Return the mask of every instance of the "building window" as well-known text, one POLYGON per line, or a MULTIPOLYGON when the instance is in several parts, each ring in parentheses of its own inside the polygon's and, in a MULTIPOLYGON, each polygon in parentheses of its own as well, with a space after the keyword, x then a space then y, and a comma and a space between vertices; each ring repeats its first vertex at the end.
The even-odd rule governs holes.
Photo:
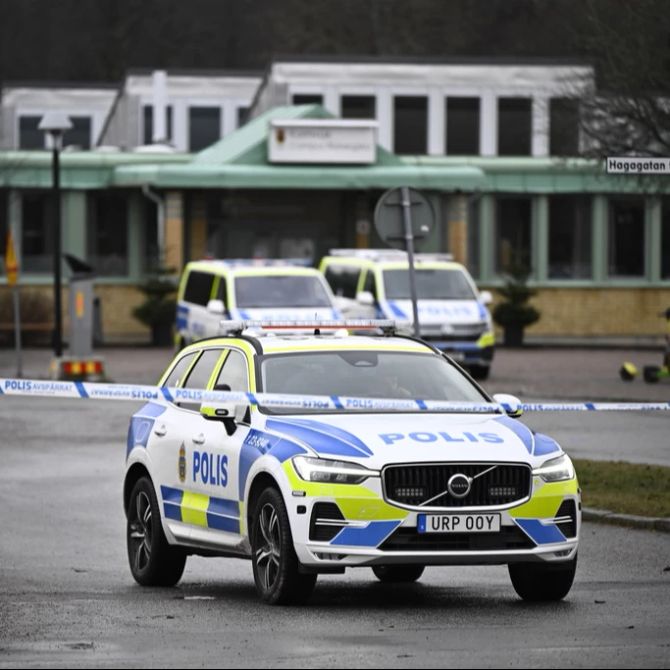
MULTIPOLYGON (((144 126, 143 143, 145 145, 154 143, 153 136, 153 105, 143 105, 143 128, 144 126)), ((166 127, 167 137, 162 139, 168 142, 172 140, 172 121, 173 113, 172 106, 169 104, 166 108, 166 127)))
POLYGON ((610 277, 644 277, 645 269, 645 213, 644 202, 642 198, 617 198, 609 200, 608 257, 608 272, 610 277))
POLYGON ((63 146, 71 146, 87 150, 91 148, 91 118, 82 116, 68 116, 69 119, 72 124, 72 128, 64 133, 63 138, 63 146))
POLYGON ((94 270, 99 276, 124 276, 128 274, 128 203, 125 195, 109 193, 94 193, 89 196, 89 213, 87 223, 87 251, 88 259, 94 270))
POLYGON ((341 118, 348 119, 376 119, 376 100, 375 96, 345 95, 341 97, 341 118))
POLYGON ((309 105, 314 104, 323 105, 323 96, 319 94, 294 94, 292 97, 292 105, 309 105))
POLYGON ((19 148, 27 150, 37 150, 45 148, 45 133, 38 128, 40 122, 42 117, 38 116, 21 116, 19 119, 19 148))
POLYGON ((250 108, 248 107, 237 107, 237 128, 241 127, 246 124, 249 120, 249 116, 250 108))
POLYGON ((497 273, 504 273, 512 269, 524 268, 530 271, 532 267, 532 236, 531 213, 531 198, 504 197, 496 200, 496 248, 495 269, 497 273))
POLYGON ((481 152, 479 146, 480 124, 480 98, 450 97, 446 101, 446 155, 477 155, 481 152))
POLYGON ((670 279, 670 199, 666 197, 663 201, 661 239, 661 279, 670 279))
POLYGON ((592 273, 591 266, 591 199, 586 196, 559 195, 550 197, 549 204, 549 246, 548 253, 549 259, 548 276, 552 279, 589 279, 592 273))
POLYGON ((550 103, 550 155, 561 156, 576 156, 579 152, 579 105, 577 100, 566 98, 551 98, 550 103))
POLYGON ((194 152, 199 151, 217 142, 221 137, 221 110, 217 107, 189 107, 189 151, 194 152))
POLYGON ((427 140, 428 102, 425 96, 396 96, 394 100, 394 151, 398 154, 423 155, 427 153, 427 140))
POLYGON ((53 273, 53 248, 54 242, 53 227, 49 218, 50 209, 50 194, 42 193, 23 194, 22 203, 22 226, 21 241, 22 263, 21 270, 27 273, 53 273))
POLYGON ((498 98, 498 156, 513 155, 518 156, 531 154, 531 98, 498 98))

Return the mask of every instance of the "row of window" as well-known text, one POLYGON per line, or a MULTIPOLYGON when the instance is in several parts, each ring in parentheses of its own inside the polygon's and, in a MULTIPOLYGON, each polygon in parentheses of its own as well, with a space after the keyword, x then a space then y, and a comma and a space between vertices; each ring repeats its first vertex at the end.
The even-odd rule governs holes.
MULTIPOLYGON (((481 100, 477 97, 446 97, 445 102, 445 154, 450 155, 480 155, 481 100)), ((428 153, 428 131, 429 121, 428 98, 424 96, 395 96, 394 101, 393 143, 395 154, 423 155, 428 153)), ((532 155, 532 99, 500 97, 498 101, 497 119, 498 155, 532 155)), ((579 114, 577 100, 553 97, 549 102, 549 154, 554 155, 576 155, 578 151, 578 136, 579 114)), ((222 138, 221 106, 198 106, 188 108, 188 149, 192 152, 200 151, 222 138)), ((377 118, 376 97, 357 95, 341 97, 341 118, 377 118)), ((19 148, 24 149, 43 149, 45 145, 44 131, 39 130, 40 116, 21 116, 19 120, 19 148)), ((92 143, 91 117, 73 115, 71 119, 73 126, 64 136, 64 146, 73 145, 89 150, 92 143)), ((150 144, 153 140, 153 117, 151 105, 143 105, 143 144, 150 144)), ((293 95, 292 104, 324 103, 321 95, 293 95)), ((166 141, 173 140, 173 108, 170 104, 166 109, 166 141)), ((247 121, 248 108, 240 107, 237 111, 237 128, 247 121)))
MULTIPOLYGON (((129 272, 129 236, 128 197, 122 194, 102 192, 89 194, 87 204, 86 229, 86 260, 99 276, 127 276, 129 272)), ((22 195, 20 237, 21 260, 20 265, 23 274, 49 274, 53 272, 53 255, 54 241, 52 209, 53 205, 51 194, 42 192, 27 192, 22 195)), ((143 271, 155 267, 158 256, 155 206, 147 200, 143 214, 145 223, 142 239, 143 271)), ((0 197, 1 214, 0 219, 0 238, 4 241, 6 233, 6 197, 0 197)))
MULTIPOLYGON (((646 225, 646 203, 644 197, 610 197, 607 202, 606 227, 602 240, 595 244, 606 243, 604 275, 613 279, 642 279, 649 276, 650 256, 660 257, 660 277, 664 280, 670 279, 670 199, 663 199, 660 227, 660 248, 650 248, 650 227, 646 225)), ((592 280, 594 276, 594 199, 586 195, 553 195, 548 197, 547 226, 547 258, 546 277, 551 280, 592 280)), ((493 272, 498 275, 515 266, 536 269, 538 265, 538 251, 534 237, 538 229, 533 224, 533 200, 529 197, 504 196, 495 199, 493 242, 493 272)), ((480 278, 482 273, 479 265, 480 233, 476 206, 469 227, 469 256, 472 274, 480 278)))
MULTIPOLYGON (((188 107, 188 149, 192 152, 199 151, 222 139, 221 107, 188 107)), ((19 148, 27 150, 40 150, 45 148, 45 133, 38 127, 43 116, 19 116, 19 148)), ((88 116, 68 116, 73 127, 63 135, 63 146, 76 146, 85 150, 90 149, 94 140, 92 136, 92 119, 88 116)), ((143 105, 142 143, 150 145, 153 141, 153 117, 151 105, 143 105)), ((166 107, 166 141, 173 140, 173 109, 171 105, 166 107)), ((248 108, 240 107, 237 111, 237 128, 247 121, 248 108)))
MULTIPOLYGON (((480 155, 481 101, 480 97, 445 97, 445 155, 480 155)), ((398 154, 423 155, 428 153, 429 104, 427 96, 394 96, 393 101, 393 126, 394 152, 398 154)), ((500 97, 497 101, 497 155, 532 155, 532 98, 500 97)), ((549 103, 549 155, 577 155, 579 134, 579 109, 577 100, 565 98, 550 98, 549 103)), ((346 95, 340 98, 342 118, 377 118, 376 96, 346 95)), ((293 95, 292 104, 323 104, 323 95, 293 95)))

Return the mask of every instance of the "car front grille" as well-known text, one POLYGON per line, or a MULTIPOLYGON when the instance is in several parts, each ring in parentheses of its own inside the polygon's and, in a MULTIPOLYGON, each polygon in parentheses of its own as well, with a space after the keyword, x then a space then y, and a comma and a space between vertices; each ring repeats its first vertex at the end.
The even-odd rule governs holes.
POLYGON ((383 475, 385 497, 388 502, 406 507, 430 509, 441 508, 485 507, 499 507, 521 501, 529 496, 531 483, 531 470, 527 465, 517 464, 472 463, 444 463, 440 464, 396 465, 385 468, 383 475), (451 477, 460 473, 471 479, 470 492, 460 499, 448 492, 448 483, 451 477))
POLYGON ((450 533, 446 534, 430 533, 418 533, 415 528, 399 528, 378 547, 382 551, 496 551, 530 549, 536 546, 522 530, 516 526, 503 526, 499 532, 491 533, 450 533))

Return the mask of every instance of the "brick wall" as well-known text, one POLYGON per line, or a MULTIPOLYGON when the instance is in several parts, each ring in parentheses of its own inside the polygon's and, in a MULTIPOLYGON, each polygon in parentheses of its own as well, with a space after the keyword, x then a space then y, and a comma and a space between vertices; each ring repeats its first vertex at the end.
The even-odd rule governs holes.
MULTIPOLYGON (((529 336, 586 337, 590 336, 611 337, 660 337, 665 331, 665 322, 656 315, 670 306, 670 288, 541 288, 531 302, 541 313, 541 319, 526 331, 529 336)), ((500 301, 500 296, 494 293, 495 301, 500 301)))

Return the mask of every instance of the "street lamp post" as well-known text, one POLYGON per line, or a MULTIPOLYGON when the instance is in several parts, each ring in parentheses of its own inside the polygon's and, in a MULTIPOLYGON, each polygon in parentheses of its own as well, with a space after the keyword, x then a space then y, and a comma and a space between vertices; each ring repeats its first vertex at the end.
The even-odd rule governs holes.
POLYGON ((61 287, 62 282, 61 269, 62 244, 61 239, 61 208, 60 185, 60 169, 59 156, 64 132, 72 128, 72 123, 66 114, 59 112, 47 112, 42 118, 38 127, 50 136, 52 143, 52 177, 54 221, 54 246, 53 253, 54 275, 54 329, 53 342, 54 354, 57 359, 62 356, 62 320, 61 287))

